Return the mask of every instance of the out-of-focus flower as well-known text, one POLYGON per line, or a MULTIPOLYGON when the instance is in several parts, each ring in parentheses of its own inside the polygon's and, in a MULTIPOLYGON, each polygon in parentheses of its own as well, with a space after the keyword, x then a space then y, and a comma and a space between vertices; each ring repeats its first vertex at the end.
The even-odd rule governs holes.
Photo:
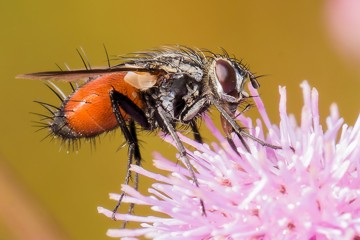
MULTIPOLYGON (((123 184, 122 188, 127 194, 125 201, 150 206, 153 211, 163 213, 164 217, 117 214, 115 218, 122 220, 140 222, 142 227, 135 229, 110 229, 107 234, 112 237, 131 238, 143 236, 156 239, 332 239, 358 239, 360 235, 360 116, 353 127, 344 124, 335 104, 330 107, 330 115, 326 120, 327 130, 322 129, 318 110, 318 92, 310 87, 306 81, 301 84, 303 90, 304 104, 299 125, 294 117, 286 113, 286 89, 280 86, 280 125, 274 125, 270 121, 260 98, 253 98, 263 121, 257 118, 255 126, 250 119, 240 115, 239 120, 243 126, 247 127, 251 134, 269 143, 282 146, 281 151, 264 147, 253 141, 247 140, 251 153, 247 152, 240 142, 236 142, 240 155, 234 152, 225 139, 209 118, 205 117, 205 124, 218 139, 219 144, 213 142, 211 146, 199 144, 181 135, 182 141, 194 147, 196 151, 187 151, 196 172, 200 187, 196 187, 191 181, 188 170, 175 162, 167 160, 157 154, 154 161, 155 167, 169 172, 168 176, 157 174, 133 165, 132 170, 144 176, 154 179, 155 183, 148 189, 149 195, 142 194, 123 184), (199 201, 200 197, 204 201, 207 216, 202 216, 199 201)), ((99 207, 98 211, 111 218, 112 211, 99 207)), ((117 200, 119 195, 111 193, 111 198, 117 200)), ((256 91, 250 88, 252 96, 258 95, 256 91)))
POLYGON ((329 31, 330 36, 333 43, 336 49, 351 63, 355 66, 357 70, 359 69, 360 57, 360 0, 328 0, 324 1, 325 19, 325 23, 329 31))

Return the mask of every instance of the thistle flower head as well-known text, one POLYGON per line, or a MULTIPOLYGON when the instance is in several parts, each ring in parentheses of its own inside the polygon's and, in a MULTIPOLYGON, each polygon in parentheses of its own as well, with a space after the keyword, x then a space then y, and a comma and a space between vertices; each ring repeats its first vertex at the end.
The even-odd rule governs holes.
MULTIPOLYGON (((326 120, 326 130, 321 126, 318 108, 318 92, 310 87, 306 81, 301 84, 304 100, 300 125, 286 110, 286 89, 280 86, 280 125, 271 124, 260 97, 254 100, 261 117, 253 123, 250 118, 239 116, 240 124, 247 128, 252 135, 269 143, 283 147, 279 150, 264 147, 254 141, 246 141, 252 153, 247 152, 239 140, 237 143, 239 155, 233 151, 223 136, 209 118, 205 116, 205 124, 219 141, 210 145, 200 144, 188 138, 181 136, 183 142, 194 147, 197 150, 187 152, 193 166, 196 171, 200 187, 194 185, 186 168, 157 154, 154 161, 156 167, 170 173, 166 175, 155 174, 137 166, 132 166, 131 170, 156 181, 148 190, 148 194, 143 194, 126 185, 121 186, 127 195, 125 201, 152 207, 152 211, 163 213, 164 217, 117 214, 115 218, 122 220, 140 222, 140 229, 110 229, 107 234, 112 237, 128 239, 144 236, 155 239, 318 239, 358 239, 360 235, 360 116, 353 127, 344 124, 335 104, 330 107, 330 115, 326 120), (199 199, 204 200, 207 216, 202 216, 199 199)), ((99 207, 98 211, 111 218, 112 211, 99 207)), ((250 87, 251 95, 258 95, 256 91, 250 87)), ((119 195, 111 194, 112 199, 118 200, 119 195)), ((165 139, 172 143, 170 138, 165 139)))

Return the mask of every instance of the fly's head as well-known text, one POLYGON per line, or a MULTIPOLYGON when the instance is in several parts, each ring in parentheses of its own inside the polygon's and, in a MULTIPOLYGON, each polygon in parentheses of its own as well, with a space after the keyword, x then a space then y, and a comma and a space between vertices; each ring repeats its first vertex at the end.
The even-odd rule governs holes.
MULTIPOLYGON (((253 87, 256 89, 260 86, 255 76, 239 62, 233 59, 225 57, 215 57, 210 65, 209 72, 209 82, 214 98, 231 117, 235 118, 235 113, 240 103, 244 102, 248 96, 247 92, 244 89, 245 82, 249 79, 253 87)), ((232 129, 222 115, 221 119, 224 130, 226 133, 230 133, 232 129)))
POLYGON ((257 89, 260 86, 255 76, 240 63, 228 58, 220 57, 214 59, 211 63, 209 72, 210 82, 211 87, 214 92, 215 98, 219 100, 222 103, 227 103, 231 105, 238 105, 248 94, 244 90, 244 85, 247 79, 250 79, 252 86, 257 89))

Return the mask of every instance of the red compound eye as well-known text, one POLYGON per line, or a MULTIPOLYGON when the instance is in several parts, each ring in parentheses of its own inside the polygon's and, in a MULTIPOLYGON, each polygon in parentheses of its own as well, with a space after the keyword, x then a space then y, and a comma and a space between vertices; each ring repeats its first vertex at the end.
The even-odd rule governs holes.
POLYGON ((217 79, 221 85, 224 92, 224 93, 228 94, 232 92, 236 89, 236 75, 234 67, 227 61, 221 59, 216 61, 215 66, 215 74, 216 72, 217 79))

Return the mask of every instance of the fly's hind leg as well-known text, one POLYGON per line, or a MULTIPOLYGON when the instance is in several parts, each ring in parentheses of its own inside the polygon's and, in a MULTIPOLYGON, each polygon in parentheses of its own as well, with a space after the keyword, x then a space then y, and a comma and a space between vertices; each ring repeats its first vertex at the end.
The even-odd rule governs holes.
MULTIPOLYGON (((127 186, 132 177, 132 173, 130 169, 131 165, 133 162, 134 159, 137 166, 141 166, 141 155, 140 151, 137 137, 136 132, 136 128, 135 123, 132 119, 129 123, 128 129, 132 138, 131 143, 129 143, 128 156, 128 161, 125 180, 124 182, 127 186)), ((122 192, 118 201, 114 209, 113 210, 113 214, 112 219, 116 221, 116 217, 115 215, 117 211, 121 204, 122 200, 125 195, 125 192, 122 192)), ((133 180, 134 188, 136 190, 138 190, 139 184, 139 177, 138 173, 135 173, 135 176, 133 180)), ((128 214, 133 214, 135 206, 135 204, 131 202, 128 210, 128 214)), ((122 228, 126 228, 127 221, 123 221, 122 228)))
MULTIPOLYGON (((141 165, 141 155, 137 138, 136 133, 135 121, 133 120, 128 121, 129 123, 128 125, 120 111, 120 108, 126 112, 132 119, 136 119, 146 127, 145 120, 146 122, 145 114, 143 114, 142 110, 135 105, 131 100, 124 95, 112 89, 109 94, 114 115, 115 115, 116 119, 129 147, 128 150, 128 155, 127 172, 124 183, 128 185, 130 181, 132 175, 130 167, 134 159, 136 165, 141 165)), ((125 192, 122 192, 119 199, 117 204, 114 209, 112 219, 117 220, 115 215, 125 195, 125 192)), ((134 187, 137 191, 138 188, 138 174, 135 172, 134 187)), ((128 214, 132 214, 134 209, 134 205, 135 204, 131 203, 128 210, 128 214)), ((127 222, 125 220, 122 227, 125 228, 127 222)))

